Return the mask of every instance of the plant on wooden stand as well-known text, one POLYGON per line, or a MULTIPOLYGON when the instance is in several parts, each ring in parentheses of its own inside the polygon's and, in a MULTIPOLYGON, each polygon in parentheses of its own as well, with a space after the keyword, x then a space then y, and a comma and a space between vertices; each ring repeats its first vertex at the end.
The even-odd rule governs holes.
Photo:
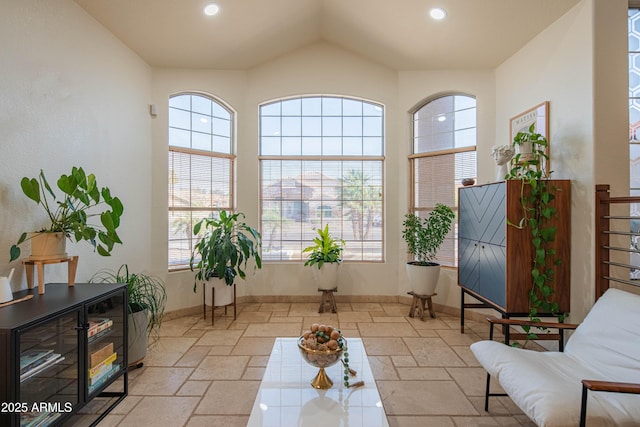
POLYGON ((304 249, 302 253, 310 252, 309 256, 304 266, 318 267, 312 269, 315 282, 319 289, 331 290, 336 288, 338 279, 339 269, 342 261, 341 256, 344 249, 345 243, 342 239, 338 240, 333 238, 330 233, 328 224, 323 228, 317 229, 318 236, 313 239, 314 244, 304 249))
POLYGON ((405 215, 403 237, 406 241, 409 253, 414 256, 414 260, 406 263, 409 280, 412 284, 413 292, 419 295, 430 295, 434 294, 439 279, 440 265, 434 261, 438 250, 444 241, 451 228, 455 215, 452 209, 444 204, 438 203, 425 219, 420 218, 417 214, 410 213, 405 215))
MULTIPOLYGON (((99 188, 94 174, 86 174, 82 168, 73 167, 70 175, 63 174, 57 181, 57 187, 63 193, 61 198, 57 198, 41 169, 38 179, 34 178, 22 177, 21 186, 23 193, 37 204, 42 206, 50 221, 50 225, 41 229, 39 233, 62 233, 66 238, 78 242, 83 240, 89 242, 100 255, 109 256, 115 244, 122 243, 116 231, 120 223, 120 218, 123 213, 123 205, 117 197, 112 196, 109 187, 99 188), (90 222, 95 217, 99 217, 99 221, 90 222), (51 197, 51 202, 47 196, 51 197)), ((10 261, 17 259, 21 252, 19 245, 29 239, 33 238, 35 233, 30 235, 25 232, 20 237, 16 244, 10 248, 10 261)))
MULTIPOLYGON (((521 181, 521 204, 523 211, 522 219, 514 223, 508 219, 508 224, 520 229, 529 228, 531 234, 534 253, 531 272, 533 285, 529 292, 529 316, 531 321, 540 322, 539 313, 550 313, 556 316, 561 323, 569 313, 559 313, 559 305, 554 299, 554 287, 555 269, 562 261, 558 256, 553 246, 556 236, 557 228, 551 224, 551 220, 557 216, 557 209, 552 205, 558 190, 549 181, 552 172, 547 172, 545 166, 549 160, 547 152, 548 143, 545 137, 535 131, 535 124, 531 124, 527 131, 517 133, 514 138, 513 145, 531 144, 530 154, 524 159, 519 152, 514 158, 511 170, 505 179, 521 181)), ((526 339, 537 339, 536 335, 530 331, 530 327, 523 327, 528 335, 526 339)))

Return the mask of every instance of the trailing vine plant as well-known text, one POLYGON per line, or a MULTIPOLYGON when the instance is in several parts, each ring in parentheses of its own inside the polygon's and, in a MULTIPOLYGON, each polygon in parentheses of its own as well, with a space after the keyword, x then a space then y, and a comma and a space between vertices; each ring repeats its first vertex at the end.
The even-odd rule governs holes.
MULTIPOLYGON (((559 322, 563 322, 568 313, 560 313, 558 304, 554 299, 554 290, 553 286, 555 269, 562 261, 558 256, 553 246, 556 237, 557 227, 551 224, 552 219, 557 216, 557 209, 552 205, 557 188, 548 181, 552 172, 548 172, 545 167, 549 160, 547 152, 548 142, 544 136, 536 132, 534 123, 526 131, 518 132, 514 139, 513 144, 516 149, 516 154, 513 160, 511 169, 505 178, 509 180, 521 180, 521 203, 523 211, 523 216, 516 224, 508 220, 508 224, 520 229, 528 228, 531 234, 534 253, 531 272, 532 280, 532 287, 529 292, 529 317, 532 322, 540 322, 539 313, 550 313, 556 316, 559 322), (531 144, 531 153, 522 154, 518 152, 523 146, 531 144)), ((537 335, 528 326, 523 328, 527 335, 526 339, 536 339, 537 335)))

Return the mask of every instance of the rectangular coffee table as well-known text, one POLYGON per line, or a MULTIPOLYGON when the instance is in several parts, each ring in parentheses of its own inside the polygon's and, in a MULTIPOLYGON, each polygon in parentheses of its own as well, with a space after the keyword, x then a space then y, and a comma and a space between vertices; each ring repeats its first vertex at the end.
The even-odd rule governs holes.
POLYGON ((333 386, 326 390, 315 390, 309 383, 320 370, 308 364, 302 357, 297 346, 297 338, 276 338, 248 423, 248 427, 315 426, 345 426, 388 427, 386 416, 361 339, 357 338, 347 338, 350 367, 358 372, 356 377, 350 377, 350 382, 364 381, 365 385, 357 388, 346 388, 343 383, 343 367, 341 361, 324 370, 333 382, 333 386))

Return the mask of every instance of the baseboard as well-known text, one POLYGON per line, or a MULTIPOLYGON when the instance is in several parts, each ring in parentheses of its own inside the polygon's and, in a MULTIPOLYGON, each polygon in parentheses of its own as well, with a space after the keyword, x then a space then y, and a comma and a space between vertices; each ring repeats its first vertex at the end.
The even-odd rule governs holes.
MULTIPOLYGON (((315 303, 320 301, 320 294, 316 295, 254 295, 239 297, 237 299, 238 303, 315 303)), ((338 291, 334 295, 336 302, 349 303, 370 303, 374 302, 381 303, 399 303, 399 297, 390 295, 389 296, 383 295, 341 295, 338 291)))
MULTIPOLYGON (((377 296, 355 295, 341 295, 335 294, 336 303, 365 303, 369 302, 388 303, 398 303, 410 306, 412 298, 403 296, 377 296)), ((289 303, 317 303, 319 300, 317 296, 257 296, 245 296, 236 298, 239 305, 243 303, 276 303, 280 302, 289 303)), ((202 305, 164 312, 163 320, 172 320, 183 317, 198 314, 202 314, 202 305)), ((485 312, 469 310, 465 310, 465 319, 481 322, 485 321, 487 316, 495 313, 488 309, 480 309, 485 312)), ((437 312, 458 317, 460 316, 460 308, 434 303, 434 310, 437 312)))
POLYGON ((167 321, 177 319, 184 317, 193 315, 198 314, 202 315, 202 305, 185 308, 170 311, 166 311, 163 315, 163 321, 167 321))
MULTIPOLYGON (((319 300, 319 296, 313 295, 281 295, 277 296, 269 295, 251 295, 238 297, 236 302, 240 305, 244 303, 317 303, 319 300)), ((408 296, 379 295, 341 295, 336 292, 335 297, 337 303, 400 303, 408 306, 411 304, 412 298, 408 296)), ((195 306, 164 312, 163 320, 171 320, 187 316, 198 314, 202 314, 202 305, 195 306)), ((441 313, 459 317, 460 313, 460 308, 434 303, 434 310, 441 313)), ((470 320, 479 321, 484 321, 489 312, 484 313, 470 310, 465 310, 465 318, 470 320)))

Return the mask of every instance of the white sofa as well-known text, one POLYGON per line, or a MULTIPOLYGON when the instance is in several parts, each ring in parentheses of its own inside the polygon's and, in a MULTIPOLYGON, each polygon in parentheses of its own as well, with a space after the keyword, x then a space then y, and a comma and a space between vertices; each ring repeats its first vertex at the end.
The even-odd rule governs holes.
POLYGON ((489 377, 497 379, 504 390, 521 410, 539 426, 554 427, 584 425, 585 419, 581 419, 581 403, 586 405, 586 426, 640 426, 640 394, 640 370, 640 296, 616 289, 609 289, 597 302, 569 339, 563 352, 540 352, 517 348, 493 341, 481 341, 471 345, 471 349, 478 360, 488 373, 487 384, 489 388, 489 377), (608 392, 611 387, 624 393, 608 392), (582 403, 583 392, 586 398, 582 403))

